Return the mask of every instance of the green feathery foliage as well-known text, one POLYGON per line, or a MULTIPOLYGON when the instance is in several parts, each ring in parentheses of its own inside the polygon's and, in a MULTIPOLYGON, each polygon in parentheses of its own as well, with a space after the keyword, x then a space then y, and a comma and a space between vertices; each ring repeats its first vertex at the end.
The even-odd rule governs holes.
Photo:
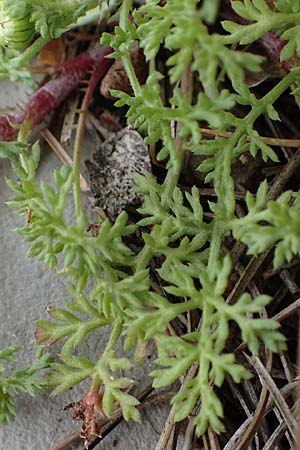
POLYGON ((290 262, 294 256, 300 256, 300 243, 299 239, 300 221, 299 194, 291 191, 287 191, 280 196, 276 201, 269 201, 266 206, 267 183, 265 182, 260 185, 255 198, 249 191, 246 196, 246 201, 248 213, 244 218, 235 220, 233 227, 233 232, 236 238, 247 244, 249 254, 256 255, 265 251, 276 245, 274 259, 274 267, 277 268, 286 262, 290 262))
POLYGON ((65 1, 53 0, 49 1, 45 0, 0 0, 0 60, 1 64, 0 73, 0 78, 9 76, 13 80, 17 81, 30 82, 30 74, 23 68, 29 62, 47 42, 62 35, 66 31, 73 27, 89 23, 89 20, 99 21, 107 16, 118 7, 120 0, 63 0, 65 1))
MULTIPOLYGON (((85 211, 71 220, 65 216, 66 202, 74 186, 78 188, 79 179, 65 166, 54 173, 54 185, 40 184, 36 180, 39 152, 36 143, 31 150, 17 143, 0 148, 2 154, 13 159, 13 168, 21 183, 6 181, 16 194, 9 203, 23 217, 32 209, 30 224, 16 230, 31 244, 28 256, 35 257, 69 277, 73 300, 62 307, 49 307, 52 320, 38 322, 38 341, 50 343, 62 340, 61 362, 52 366, 51 383, 56 385, 56 394, 90 377, 93 386, 104 386, 103 410, 109 416, 116 401, 120 404, 125 418, 138 419, 137 400, 123 391, 132 381, 118 375, 118 371, 130 367, 130 358, 115 356, 116 343, 124 338, 124 350, 135 349, 135 364, 143 363, 143 350, 148 341, 154 339, 158 350, 157 367, 152 373, 155 387, 166 386, 181 378, 194 363, 199 364, 199 371, 172 400, 177 421, 189 417, 200 397, 201 406, 195 420, 197 433, 202 434, 209 425, 218 433, 223 431, 223 407, 213 387, 222 385, 227 374, 237 383, 251 375, 226 349, 232 321, 239 328, 241 338, 253 353, 258 352, 261 344, 267 349, 276 352, 286 346, 276 321, 259 318, 259 314, 272 299, 264 294, 253 298, 246 292, 233 304, 226 303, 226 290, 232 267, 230 256, 221 248, 224 238, 233 232, 236 238, 248 244, 250 254, 257 254, 277 243, 274 265, 278 265, 299 253, 299 199, 292 193, 283 194, 277 201, 266 203, 267 183, 260 186, 256 197, 247 193, 248 215, 236 220, 234 182, 231 173, 232 164, 243 153, 249 152, 255 157, 259 151, 264 160, 278 161, 276 152, 264 143, 254 127, 255 121, 264 113, 274 120, 279 118, 274 106, 277 99, 300 79, 300 69, 293 69, 260 99, 255 96, 245 82, 245 71, 258 71, 263 60, 261 56, 232 49, 231 43, 251 44, 268 30, 275 30, 290 42, 281 58, 285 58, 299 48, 294 30, 299 20, 299 2, 276 1, 277 10, 272 10, 264 0, 232 2, 236 13, 256 23, 240 25, 227 21, 222 24, 229 34, 211 33, 207 25, 216 17, 219 1, 205 1, 199 10, 197 0, 169 0, 161 6, 158 0, 148 0, 141 8, 133 11, 134 23, 128 17, 133 8, 131 0, 123 0, 120 12, 120 21, 113 34, 104 34, 102 42, 113 47, 113 57, 122 59, 133 90, 133 96, 114 90, 118 106, 128 106, 128 121, 143 133, 147 144, 162 142, 158 159, 168 159, 167 174, 163 183, 159 184, 151 174, 136 175, 136 188, 145 198, 139 210, 142 218, 136 225, 128 225, 126 212, 122 212, 113 224, 108 221, 100 221, 99 236, 91 237, 86 228, 88 223, 85 211), (204 218, 199 189, 195 187, 184 193, 177 187, 185 154, 189 151, 204 158, 198 169, 206 174, 206 181, 213 183, 217 199, 209 204, 212 220, 204 218), (161 47, 167 48, 171 55, 167 61, 173 92, 167 105, 160 96, 163 76, 153 64, 145 84, 140 86, 130 58, 130 50, 137 40, 148 61, 154 61, 161 47), (80 346, 91 333, 99 334, 103 326, 111 326, 112 333, 104 352, 92 361, 78 356, 80 346), (201 316, 197 330, 177 336, 166 336, 167 326, 179 316, 196 310, 201 316), (230 137, 204 140, 199 128, 199 120, 212 130, 231 130, 230 137), (194 102, 189 91, 183 88, 183 78, 191 72, 202 88, 194 102), (137 230, 142 231, 142 246, 134 253, 123 239, 137 230), (244 105, 248 112, 238 118, 233 111, 236 104, 244 105), (162 283, 157 289, 150 279, 150 267, 162 283), (179 137, 174 138, 171 129, 175 121, 179 137), (153 258, 161 264, 153 269, 153 258), (224 76, 229 82, 224 90, 224 76)), ((50 22, 43 23, 34 20, 35 30, 42 34, 58 35, 66 25, 56 24, 58 32, 52 30, 50 22)))
MULTIPOLYGON (((50 3, 43 0, 1 0, 0 5, 0 21, 1 23, 0 44, 11 49, 19 50, 30 45, 35 32, 45 38, 49 39, 58 37, 80 18, 84 16, 88 11, 99 6, 98 0, 85 0, 84 2, 77 0, 67 0, 60 2, 57 0, 52 0, 50 3)), ((109 8, 106 1, 101 10, 109 8)))
POLYGON ((0 426, 4 425, 10 421, 16 414, 16 404, 13 394, 26 393, 33 396, 47 386, 47 380, 39 376, 38 372, 49 367, 51 360, 50 356, 44 353, 43 349, 41 347, 38 351, 36 360, 31 367, 19 369, 13 373, 6 373, 5 365, 11 362, 15 362, 15 353, 19 351, 21 347, 11 346, 0 350, 0 426))
POLYGON ((252 22, 247 25, 242 25, 229 21, 224 21, 222 24, 224 29, 230 33, 226 40, 229 43, 239 43, 244 45, 249 44, 260 38, 269 31, 274 31, 289 42, 283 48, 280 56, 281 60, 286 60, 294 56, 295 51, 300 56, 299 24, 300 18, 300 4, 298 0, 280 0, 274 1, 275 10, 264 0, 245 0, 243 1, 232 1, 231 4, 236 13, 243 18, 252 22))

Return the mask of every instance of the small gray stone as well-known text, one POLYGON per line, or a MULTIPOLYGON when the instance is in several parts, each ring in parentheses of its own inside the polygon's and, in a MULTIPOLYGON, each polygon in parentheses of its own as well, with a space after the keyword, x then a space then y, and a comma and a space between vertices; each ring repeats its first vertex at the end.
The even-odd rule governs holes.
POLYGON ((102 208, 110 215, 114 217, 129 206, 137 204, 141 199, 140 195, 133 191, 134 183, 133 177, 134 173, 143 173, 151 169, 149 154, 148 149, 139 133, 131 128, 128 127, 114 134, 101 144, 98 150, 93 154, 93 161, 86 161, 86 165, 89 173, 91 190, 93 198, 93 206, 97 206, 102 208))

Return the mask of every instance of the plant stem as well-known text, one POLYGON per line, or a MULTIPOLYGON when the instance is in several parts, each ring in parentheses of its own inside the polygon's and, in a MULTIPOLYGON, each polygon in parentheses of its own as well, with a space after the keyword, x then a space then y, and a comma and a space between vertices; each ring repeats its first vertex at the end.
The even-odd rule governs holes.
POLYGON ((14 69, 18 68, 19 67, 24 66, 29 62, 31 58, 35 56, 39 51, 43 47, 48 43, 50 39, 41 36, 35 40, 23 53, 9 61, 9 65, 13 65, 14 69))
POLYGON ((130 56, 130 54, 122 56, 122 61, 125 69, 132 88, 135 96, 138 96, 140 88, 140 84, 135 73, 135 72, 130 56))
POLYGON ((168 199, 172 197, 172 193, 177 185, 180 174, 184 156, 184 152, 182 150, 182 144, 181 139, 179 139, 177 134, 176 143, 175 145, 173 138, 172 139, 171 134, 169 127, 166 131, 166 135, 164 140, 165 145, 169 147, 170 155, 172 159, 172 167, 168 171, 167 175, 164 182, 164 191, 162 195, 162 205, 167 208, 168 199), (172 152, 172 147, 174 148, 172 152))
POLYGON ((132 0, 123 0, 122 5, 120 9, 120 17, 119 24, 121 28, 125 31, 127 31, 127 23, 129 14, 132 7, 132 0))
POLYGON ((241 121, 239 125, 228 141, 223 151, 220 161, 220 168, 221 176, 220 182, 217 178, 215 181, 215 190, 218 197, 218 202, 219 218, 216 213, 215 217, 208 263, 208 271, 214 271, 215 262, 221 252, 221 246, 222 240, 227 231, 222 225, 224 219, 224 215, 229 219, 233 218, 235 206, 234 188, 230 175, 232 160, 234 156, 234 148, 249 126, 252 126, 255 121, 261 114, 265 112, 268 106, 273 104, 295 81, 299 77, 300 69, 298 68, 290 71, 274 88, 258 101, 249 113, 241 121), (231 180, 230 184, 228 180, 231 180))
POLYGON ((24 144, 26 144, 28 143, 28 139, 31 129, 31 124, 30 120, 25 120, 19 130, 18 137, 18 141, 24 144))
MULTIPOLYGON (((139 96, 138 95, 140 89, 140 85, 135 72, 130 56, 130 51, 126 50, 122 56, 122 61, 132 88, 135 96, 139 96)), ((119 20, 120 27, 124 32, 128 32, 128 26, 127 26, 129 18, 130 11, 132 7, 132 0, 124 0, 121 7, 120 12, 120 22, 119 20)))
MULTIPOLYGON (((84 211, 82 207, 81 195, 80 182, 80 164, 81 146, 83 141, 84 135, 85 122, 86 118, 87 110, 83 109, 79 116, 74 145, 74 154, 73 159, 74 163, 73 170, 74 179, 73 183, 74 189, 74 201, 76 217, 77 223, 83 224, 87 223, 87 220, 84 211)), ((84 106, 84 104, 81 105, 84 106)))
MULTIPOLYGON (((170 168, 167 174, 164 184, 165 184, 165 188, 164 192, 162 196, 162 204, 165 205, 168 199, 171 195, 177 185, 181 170, 184 158, 185 151, 182 140, 179 135, 180 131, 180 123, 178 123, 177 126, 175 144, 175 152, 172 163, 172 168, 170 168)), ((181 79, 181 89, 183 94, 187 101, 191 103, 192 99, 192 91, 193 89, 191 64, 189 64, 187 68, 184 72, 181 79)), ((173 144, 173 140, 171 136, 170 130, 168 128, 167 141, 172 146, 173 144)))
POLYGON ((93 92, 97 84, 106 72, 112 63, 112 61, 105 58, 105 54, 109 52, 104 50, 103 59, 99 60, 92 73, 89 84, 82 103, 81 111, 79 116, 74 145, 74 166, 73 170, 74 176, 74 202, 77 222, 82 225, 86 225, 87 221, 85 213, 82 207, 80 183, 80 161, 81 147, 83 142, 85 130, 85 126, 89 105, 92 98, 93 92))
POLYGON ((103 353, 101 359, 104 361, 107 356, 109 357, 109 353, 115 348, 118 340, 121 334, 123 327, 123 322, 119 321, 117 321, 114 326, 111 333, 109 340, 103 353))
POLYGON ((136 272, 137 272, 144 269, 148 266, 149 262, 152 258, 154 254, 153 250, 152 250, 146 243, 138 256, 138 260, 136 268, 136 272))
POLYGON ((222 239, 225 233, 221 231, 219 221, 216 220, 212 232, 210 249, 209 250, 209 257, 207 267, 207 271, 211 274, 215 272, 216 270, 215 264, 219 257, 221 251, 222 239))

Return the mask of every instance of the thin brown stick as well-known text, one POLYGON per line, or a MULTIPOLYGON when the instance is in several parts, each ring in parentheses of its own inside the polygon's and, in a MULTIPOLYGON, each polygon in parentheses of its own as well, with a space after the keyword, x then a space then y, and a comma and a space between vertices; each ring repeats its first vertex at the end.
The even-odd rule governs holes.
MULTIPOLYGON (((237 444, 236 450, 244 450, 248 448, 252 441, 257 431, 264 416, 264 412, 267 405, 269 394, 267 387, 263 385, 259 401, 254 415, 252 420, 249 426, 243 435, 242 440, 237 444)), ((267 363, 267 368, 266 372, 269 373, 272 368, 272 354, 270 353, 267 363)))
POLYGON ((247 417, 248 417, 252 416, 251 412, 242 394, 239 390, 237 385, 233 382, 229 376, 227 376, 226 379, 227 384, 228 384, 231 391, 233 395, 239 402, 247 417))
POLYGON ((299 296, 300 292, 300 290, 298 286, 290 274, 288 270, 283 270, 280 274, 281 279, 282 279, 287 287, 294 298, 295 299, 299 296))
MULTIPOLYGON (((168 400, 175 394, 175 390, 169 390, 167 391, 158 393, 154 393, 150 395, 139 405, 138 404, 138 409, 143 410, 151 406, 160 404, 168 400)), ((69 450, 71 446, 78 442, 81 442, 80 433, 79 431, 73 433, 67 437, 61 442, 48 449, 50 450, 69 450)), ((122 416, 120 409, 117 409, 114 413, 110 419, 106 418, 100 418, 97 422, 97 424, 100 428, 111 423, 111 424, 122 416)))
POLYGON ((279 196, 287 182, 300 165, 300 149, 299 147, 297 151, 285 166, 281 172, 275 179, 275 180, 270 189, 267 195, 267 201, 274 200, 279 196))
POLYGON ((273 398, 275 403, 279 410, 281 415, 285 421, 289 432, 293 440, 295 440, 295 430, 296 424, 295 419, 291 413, 289 408, 286 402, 279 389, 264 366, 261 361, 257 356, 253 355, 251 358, 246 355, 246 357, 252 365, 256 371, 260 378, 263 386, 267 388, 273 398))
POLYGON ((175 411, 173 406, 170 411, 166 422, 163 430, 161 434, 158 442, 155 448, 155 450, 162 450, 166 447, 174 429, 175 419, 175 411))
POLYGON ((272 317, 272 319, 277 321, 279 322, 285 319, 292 314, 300 310, 300 298, 294 302, 272 317))
POLYGON ((74 123, 76 114, 76 108, 79 101, 79 93, 77 93, 74 97, 74 95, 69 99, 67 103, 68 105, 68 110, 66 114, 65 115, 61 132, 60 137, 60 141, 63 147, 65 148, 69 145, 71 138, 74 123))
MULTIPOLYGON (((276 449, 276 443, 281 439, 284 434, 286 430, 286 423, 283 419, 280 424, 278 426, 274 431, 267 442, 266 443, 262 450, 274 450, 275 447, 276 449)), ((295 446, 295 450, 299 450, 299 446, 295 446)), ((292 412, 294 412, 296 407, 292 407, 292 412)), ((296 404, 299 405, 300 401, 296 404)))
POLYGON ((179 433, 179 424, 177 423, 175 423, 170 437, 166 447, 165 450, 177 450, 177 445, 179 433))
MULTIPOLYGON (((60 143, 50 131, 46 128, 40 132, 42 136, 49 145, 50 147, 56 154, 61 161, 61 162, 70 166, 73 167, 73 161, 72 159, 67 153, 63 147, 60 143)), ((85 192, 89 192, 90 190, 88 183, 82 175, 80 175, 80 186, 82 191, 85 192)))
MULTIPOLYGON (((286 147, 295 148, 299 148, 300 146, 300 139, 286 139, 267 137, 261 136, 261 140, 266 144, 272 146, 286 147)), ((210 136, 215 136, 227 138, 231 137, 232 133, 233 132, 221 131, 213 130, 205 128, 200 128, 200 130, 203 135, 210 136)), ((248 137, 247 136, 247 141, 250 142, 252 138, 248 137)))
MULTIPOLYGON (((65 438, 64 440, 59 443, 54 445, 53 447, 49 448, 49 450, 71 450, 72 446, 81 442, 80 433, 81 432, 75 432, 65 438)), ((102 425, 102 423, 99 424, 102 425)))
POLYGON ((194 422, 193 420, 189 420, 185 431, 184 440, 182 448, 182 450, 191 450, 193 443, 194 436, 195 430, 194 422))
MULTIPOLYGON (((155 448, 155 450, 161 450, 165 449, 171 435, 173 427, 174 427, 175 419, 175 410, 174 406, 172 406, 163 430, 161 434, 158 442, 155 448)), ((199 363, 195 362, 191 367, 188 372, 179 390, 179 392, 183 392, 182 391, 185 387, 187 382, 195 376, 197 372, 199 367, 199 363)))
MULTIPOLYGON (((296 435, 295 444, 294 450, 299 450, 300 446, 300 402, 298 401, 296 405, 295 411, 296 417, 296 427, 295 431, 296 435)), ((297 353, 297 363, 298 377, 300 374, 300 314, 298 314, 298 332, 297 353)), ((297 384, 296 393, 296 398, 299 399, 300 397, 300 379, 299 379, 297 384)))
POLYGON ((92 125, 98 132, 103 140, 107 140, 110 136, 112 133, 106 128, 101 124, 100 120, 99 120, 90 112, 88 112, 87 118, 92 125))
MULTIPOLYGON (((255 389, 251 381, 245 379, 242 383, 244 387, 245 396, 247 396, 252 407, 254 412, 251 415, 252 419, 257 406, 259 401, 258 397, 259 393, 256 393, 255 389)), ((265 411, 262 419, 260 423, 259 431, 264 442, 268 441, 269 429, 267 422, 265 418, 265 411)), ((257 431, 254 438, 256 449, 260 450, 260 438, 257 431)))
MULTIPOLYGON (((231 377, 226 377, 226 381, 230 388, 234 396, 239 402, 247 417, 253 419, 253 414, 247 404, 245 399, 248 399, 248 403, 251 404, 252 408, 256 410, 258 405, 258 399, 255 391, 252 385, 248 380, 244 380, 241 384, 237 385, 229 378, 231 377), (244 388, 242 392, 241 391, 242 385, 244 388)), ((259 438, 257 432, 254 437, 256 450, 260 450, 259 438)), ((263 426, 260 427, 264 441, 266 442, 268 438, 268 435, 263 426)), ((263 417, 261 425, 265 425, 265 420, 263 417)), ((249 428, 252 424, 252 420, 249 426, 249 428)))
MULTIPOLYGON (((224 450, 236 450, 236 445, 242 438, 247 428, 251 423, 253 416, 247 418, 231 437, 223 449, 224 450)), ((283 398, 288 398, 294 391, 299 381, 300 380, 296 379, 284 386, 280 391, 283 398)), ((275 406, 274 398, 270 397, 269 398, 267 405, 264 412, 264 417, 272 411, 275 406)))
POLYGON ((284 264, 281 266, 277 268, 272 268, 268 270, 265 271, 262 275, 263 279, 266 280, 271 277, 277 274, 278 274, 284 270, 290 269, 296 267, 294 266, 299 266, 299 260, 295 260, 290 263, 284 264))
POLYGON ((226 300, 228 304, 234 303, 240 296, 245 290, 251 281, 254 277, 265 260, 270 251, 269 249, 268 251, 263 253, 257 257, 252 257, 239 279, 228 296, 226 300))
POLYGON ((278 352, 286 378, 288 382, 291 382, 293 378, 293 372, 291 367, 290 366, 288 357, 287 352, 285 352, 281 350, 278 351, 280 352, 278 352))
POLYGON ((207 432, 207 433, 209 440, 210 446, 210 450, 221 450, 220 445, 217 434, 213 431, 213 430, 209 425, 207 432))
MULTIPOLYGON (((280 133, 280 129, 279 131, 278 128, 275 124, 266 113, 263 115, 266 122, 267 123, 270 130, 275 137, 276 139, 280 139, 282 136, 283 135, 278 133, 280 133)), ((289 160, 290 156, 288 152, 284 146, 281 146, 281 150, 283 153, 287 160, 289 160)))
POLYGON ((209 443, 208 438, 206 433, 202 436, 202 440, 204 445, 204 450, 210 450, 209 445, 209 443))

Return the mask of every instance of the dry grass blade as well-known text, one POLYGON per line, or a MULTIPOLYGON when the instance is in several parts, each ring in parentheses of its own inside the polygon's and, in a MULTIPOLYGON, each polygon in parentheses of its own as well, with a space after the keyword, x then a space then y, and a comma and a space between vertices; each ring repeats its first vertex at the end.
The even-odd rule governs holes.
MULTIPOLYGON (((279 442, 282 437, 283 436, 286 429, 286 425, 285 421, 282 421, 272 434, 269 439, 266 443, 262 450, 274 450, 276 446, 277 442, 279 442)), ((295 447, 295 450, 299 450, 299 446, 295 447)), ((294 413, 295 408, 293 408, 292 410, 294 413)))
POLYGON ((270 251, 270 250, 263 253, 258 257, 252 257, 250 261, 246 267, 243 273, 228 296, 226 301, 229 305, 235 302, 245 290, 263 263, 270 251))
POLYGON ((175 423, 174 421, 175 415, 174 407, 172 407, 169 414, 162 433, 161 432, 160 438, 155 448, 155 450, 164 450, 166 447, 168 443, 174 429, 175 423))
POLYGON ((281 266, 277 268, 273 268, 273 267, 265 271, 262 275, 264 280, 266 280, 271 277, 279 273, 280 274, 283 270, 290 269, 296 266, 299 266, 299 262, 300 261, 296 260, 290 263, 284 264, 281 266))
POLYGON ((213 431, 211 427, 209 427, 207 431, 207 435, 208 435, 210 446, 210 450, 221 450, 220 445, 217 434, 213 431))
POLYGON ((209 445, 208 439, 206 434, 205 433, 202 437, 202 439, 204 446, 204 450, 210 450, 209 445))
POLYGON ((68 102, 68 111, 65 115, 61 132, 60 137, 60 142, 65 149, 67 145, 69 145, 71 138, 74 123, 76 114, 76 107, 78 103, 79 99, 79 95, 77 94, 69 99, 68 102))
POLYGON ((247 417, 251 417, 252 415, 250 410, 244 398, 243 394, 239 391, 238 386, 239 385, 234 384, 229 377, 226 377, 226 381, 228 384, 234 397, 238 400, 247 417))
POLYGON ((236 431, 231 437, 223 449, 224 450, 235 450, 238 443, 239 442, 240 442, 244 434, 251 423, 252 419, 252 417, 248 418, 247 418, 243 423, 236 431))
POLYGON ((282 279, 294 298, 296 298, 300 292, 300 290, 298 286, 295 282, 293 278, 291 276, 288 270, 284 269, 280 274, 281 279, 282 279))
MULTIPOLYGON (((138 409, 142 410, 152 406, 157 405, 169 400, 175 393, 173 390, 168 391, 150 394, 139 406, 138 404, 138 409)), ((73 445, 81 441, 80 432, 75 432, 66 438, 61 442, 53 446, 48 450, 71 450, 73 445)), ((122 419, 121 409, 117 409, 114 413, 110 419, 106 418, 100 418, 97 422, 98 426, 101 428, 105 426, 109 427, 118 422, 122 419)))
MULTIPOLYGON (((267 441, 269 433, 269 429, 268 424, 265 417, 266 413, 265 414, 266 409, 265 408, 262 420, 260 422, 259 433, 261 434, 256 433, 254 439, 256 450, 261 450, 260 445, 260 439, 262 439, 264 443, 265 442, 267 441)), ((259 392, 256 392, 255 387, 250 380, 244 380, 244 383, 243 381, 245 395, 247 395, 249 399, 253 409, 253 411, 255 411, 259 401, 259 392)), ((254 412, 250 415, 253 417, 254 412)), ((268 401, 270 398, 270 396, 268 396, 268 401)))
POLYGON ((285 421, 291 437, 295 441, 295 432, 296 424, 295 419, 292 414, 285 400, 280 391, 259 358, 254 355, 251 358, 247 356, 246 357, 252 365, 258 374, 264 387, 266 387, 270 393, 273 398, 275 403, 279 410, 282 417, 285 421))
MULTIPOLYGON (((253 415, 246 402, 246 399, 244 398, 245 394, 246 393, 248 397, 255 395, 256 396, 255 392, 251 392, 250 387, 252 387, 251 383, 248 383, 247 386, 248 390, 244 391, 244 393, 240 392, 239 388, 241 387, 233 383, 229 377, 228 376, 226 380, 234 396, 239 402, 247 417, 252 419, 253 415)), ((259 442, 257 434, 255 434, 255 443, 256 449, 259 449, 259 442)), ((258 405, 258 401, 257 397, 254 402, 251 398, 251 404, 254 405, 258 405)), ((253 422, 253 420, 250 425, 250 427, 253 422)))
MULTIPOLYGON (((51 149, 55 152, 58 157, 63 163, 73 167, 73 161, 71 158, 60 143, 51 132, 47 129, 44 130, 40 132, 42 136, 49 145, 51 149)), ((89 186, 87 182, 81 174, 80 177, 80 186, 82 191, 85 192, 89 192, 90 190, 89 186)))
POLYGON ((279 322, 285 319, 292 314, 298 311, 299 311, 300 307, 300 298, 299 298, 290 305, 285 308, 281 311, 272 317, 272 319, 277 321, 279 322))
MULTIPOLYGON (((243 435, 241 439, 236 448, 236 450, 246 450, 251 443, 257 431, 264 416, 264 412, 267 404, 269 393, 267 387, 263 385, 259 401, 254 415, 252 420, 249 426, 243 435)), ((272 354, 269 355, 267 363, 268 371, 266 370, 267 374, 271 371, 272 367, 272 354)))
MULTIPOLYGON (((265 113, 263 116, 268 127, 272 134, 276 139, 284 137, 282 132, 276 124, 271 120, 269 116, 265 113)), ((288 161, 289 157, 289 153, 285 147, 291 147, 284 145, 286 144, 282 144, 280 147, 283 154, 288 161)), ((271 145, 273 144, 268 144, 271 145)))
MULTIPOLYGON (((295 148, 299 148, 300 146, 300 139, 286 139, 267 137, 261 136, 261 140, 266 144, 272 146, 286 147, 295 148)), ((232 134, 232 132, 222 131, 213 130, 204 128, 200 128, 200 130, 203 135, 210 136, 216 136, 220 137, 229 138, 232 134)), ((250 137, 246 137, 248 142, 251 140, 250 137)))
MULTIPOLYGON (((247 428, 251 423, 253 415, 245 420, 232 436, 223 449, 224 450, 236 450, 236 445, 242 438, 247 428)), ((289 397, 295 390, 299 381, 296 379, 284 386, 280 391, 283 398, 289 397)), ((271 412, 275 405, 275 400, 270 396, 264 412, 264 417, 271 412)), ((282 430, 285 431, 286 427, 282 430)), ((285 425, 285 422, 282 423, 285 425)))
MULTIPOLYGON (((175 410, 174 406, 173 406, 170 411, 169 415, 165 424, 163 431, 160 436, 159 440, 155 448, 155 450, 164 450, 166 447, 170 438, 175 422, 174 420, 175 416, 175 410)), ((187 382, 196 375, 199 365, 196 361, 191 367, 188 372, 186 376, 184 381, 181 386, 179 392, 182 392, 187 382)))
POLYGON ((286 378, 288 382, 291 382, 293 378, 292 372, 292 368, 290 366, 288 356, 286 353, 280 350, 279 353, 278 352, 280 358, 285 375, 286 378))
POLYGON ((193 421, 194 422, 190 417, 185 432, 183 445, 182 450, 191 450, 193 443, 195 428, 193 421))
MULTIPOLYGON (((295 446, 294 448, 295 450, 299 450, 300 446, 300 401, 298 401, 295 408, 296 420, 297 421, 296 432, 295 446)), ((299 327, 300 321, 300 315, 298 315, 298 332, 297 353, 297 360, 298 378, 300 374, 300 325, 299 327)), ((300 397, 300 379, 299 379, 297 384, 296 393, 297 399, 299 399, 300 397)))
POLYGON ((179 424, 177 423, 175 423, 172 429, 172 431, 166 447, 165 450, 177 450, 177 446, 179 431, 179 424))
POLYGON ((298 168, 300 163, 300 147, 297 151, 289 161, 284 167, 280 174, 276 177, 274 182, 271 187, 267 195, 267 201, 274 200, 279 196, 287 182, 293 174, 298 168))
POLYGON ((101 124, 100 120, 97 119, 92 113, 88 112, 87 117, 89 121, 98 132, 103 140, 107 140, 110 137, 111 133, 110 131, 101 124))

